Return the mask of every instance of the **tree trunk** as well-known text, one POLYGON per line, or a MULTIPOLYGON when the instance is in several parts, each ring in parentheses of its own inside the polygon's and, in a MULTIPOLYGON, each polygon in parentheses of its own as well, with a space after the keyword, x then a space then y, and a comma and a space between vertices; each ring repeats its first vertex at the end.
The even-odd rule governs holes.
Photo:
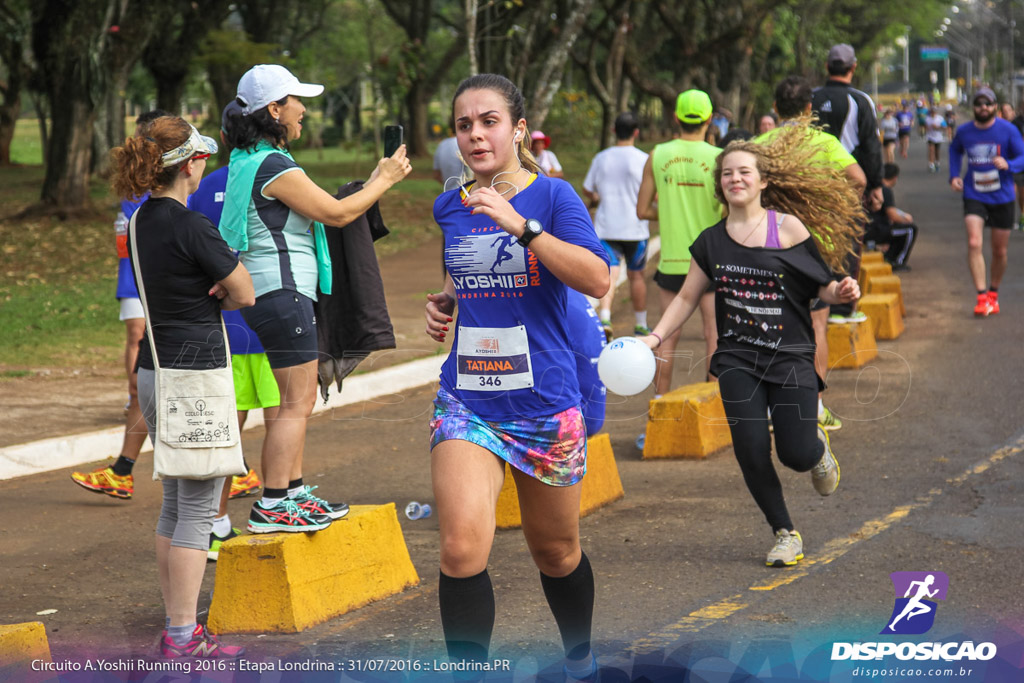
POLYGON ((46 174, 40 198, 45 204, 59 208, 77 208, 85 206, 89 199, 90 168, 92 156, 92 138, 95 115, 86 96, 68 90, 60 97, 52 94, 51 101, 63 103, 53 109, 52 134, 46 159, 46 174))
POLYGON ((542 127, 548 113, 555 94, 559 89, 569 54, 594 4, 594 0, 574 0, 572 8, 562 30, 558 44, 551 50, 544 64, 529 102, 531 103, 530 122, 532 128, 536 130, 542 127))
POLYGON ((469 75, 473 76, 479 73, 476 42, 477 30, 478 0, 465 0, 466 26, 466 40, 469 62, 469 75))
POLYGON ((48 119, 45 100, 42 94, 30 90, 30 95, 36 115, 40 135, 42 158, 45 162, 47 158, 49 147, 49 134, 47 120, 48 119))
MULTIPOLYGON (((156 107, 175 115, 180 111, 182 101, 184 96, 186 73, 181 74, 181 78, 157 78, 157 94, 156 107)), ((226 103, 228 100, 217 99, 226 103)))
POLYGON ((423 85, 417 82, 412 84, 405 99, 405 104, 408 111, 409 123, 406 139, 410 156, 421 156, 427 153, 428 133, 427 135, 428 103, 429 95, 423 85))
POLYGON ((4 103, 0 107, 0 166, 11 166, 11 145, 14 135, 17 118, 20 111, 21 100, 20 95, 9 96, 5 93, 4 103))

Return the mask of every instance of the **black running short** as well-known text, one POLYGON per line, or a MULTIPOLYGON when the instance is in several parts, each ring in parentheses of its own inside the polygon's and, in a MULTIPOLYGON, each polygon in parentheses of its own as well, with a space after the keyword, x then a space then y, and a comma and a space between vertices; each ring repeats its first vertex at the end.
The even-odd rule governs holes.
POLYGON ((987 204, 978 200, 964 198, 964 215, 975 215, 984 219, 987 227, 998 229, 1010 229, 1014 226, 1015 206, 1014 201, 998 204, 987 204))
POLYGON ((241 309, 242 318, 256 333, 264 349, 272 369, 291 367, 318 359, 318 347, 316 323, 311 299, 297 292, 289 290, 278 290, 257 297, 254 306, 241 309))

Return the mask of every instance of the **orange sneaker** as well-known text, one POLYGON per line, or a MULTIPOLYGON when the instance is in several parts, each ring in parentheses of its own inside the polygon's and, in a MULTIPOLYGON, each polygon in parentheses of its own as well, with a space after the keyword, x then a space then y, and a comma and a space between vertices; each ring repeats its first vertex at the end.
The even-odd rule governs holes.
POLYGON ((997 314, 1000 312, 998 296, 998 292, 989 290, 988 294, 988 298, 991 309, 989 314, 997 314))
POLYGON ((983 293, 977 295, 977 302, 974 308, 974 315, 980 317, 984 317, 993 312, 993 307, 988 293, 983 293))
POLYGON ((117 498, 128 499, 132 497, 134 489, 133 482, 133 476, 130 474, 123 476, 116 475, 110 466, 104 466, 92 472, 85 473, 79 472, 72 472, 71 477, 76 484, 90 491, 107 495, 117 498))
POLYGON ((240 477, 236 476, 232 478, 229 497, 231 499, 254 495, 261 489, 261 482, 258 476, 253 469, 250 469, 246 475, 240 477))

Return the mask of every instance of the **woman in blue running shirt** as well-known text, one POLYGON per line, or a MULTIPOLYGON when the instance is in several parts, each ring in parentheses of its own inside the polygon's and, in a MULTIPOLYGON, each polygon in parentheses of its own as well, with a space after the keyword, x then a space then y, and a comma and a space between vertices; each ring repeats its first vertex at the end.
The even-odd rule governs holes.
POLYGON ((443 292, 427 296, 427 335, 443 343, 459 306, 453 348, 443 368, 431 426, 431 469, 441 534, 440 612, 449 655, 455 659, 485 661, 495 618, 494 597, 487 566, 494 533, 496 503, 508 461, 518 489, 524 535, 540 573, 542 586, 561 633, 568 675, 588 676, 594 669, 590 638, 594 592, 593 572, 579 542, 580 481, 586 469, 586 437, 576 365, 567 322, 567 298, 570 288, 598 298, 610 287, 608 263, 583 203, 568 183, 541 175, 527 145, 529 139, 523 97, 516 86, 503 76, 481 73, 460 83, 452 104, 459 150, 473 174, 471 182, 438 196, 433 215, 444 233, 446 276, 443 292))

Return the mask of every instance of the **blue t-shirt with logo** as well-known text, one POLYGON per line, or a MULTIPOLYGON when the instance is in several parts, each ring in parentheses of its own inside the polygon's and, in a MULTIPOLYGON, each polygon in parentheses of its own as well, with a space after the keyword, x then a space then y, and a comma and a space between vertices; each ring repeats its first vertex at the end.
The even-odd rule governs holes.
POLYGON ((568 288, 568 315, 567 320, 576 361, 577 371, 582 399, 581 408, 585 422, 587 437, 592 436, 600 430, 605 419, 606 397, 606 389, 597 372, 598 357, 607 343, 603 326, 596 312, 582 293, 568 288))
MULTIPOLYGON (((207 216, 214 225, 218 225, 223 208, 225 190, 229 167, 225 165, 204 177, 196 191, 188 198, 188 207, 207 216)), ((233 355, 264 353, 264 348, 255 332, 246 324, 239 310, 222 311, 228 337, 230 350, 233 355)))
POLYGON ((909 133, 911 130, 913 125, 914 115, 908 111, 900 111, 896 113, 896 117, 898 124, 898 130, 902 133, 909 133))
MULTIPOLYGON (((465 193, 461 187, 442 193, 434 203, 434 218, 444 233, 445 263, 455 285, 458 315, 453 348, 441 371, 441 385, 481 418, 491 421, 546 417, 578 405, 581 399, 574 349, 568 322, 568 287, 552 274, 533 253, 483 213, 474 215, 462 203, 465 193)), ((607 263, 608 259, 598 239, 587 210, 571 186, 563 180, 539 176, 509 200, 519 215, 539 220, 545 230, 563 241, 584 247, 607 263)))
POLYGON ((1019 130, 1013 124, 997 117, 989 128, 979 129, 972 120, 958 127, 949 148, 950 178, 960 177, 963 157, 967 155, 967 171, 963 176, 963 195, 965 199, 979 201, 985 204, 1002 204, 1014 201, 1015 193, 1013 174, 1024 171, 1024 141, 1019 130), (997 170, 993 163, 995 156, 1002 156, 1010 167, 1006 170, 997 170))

